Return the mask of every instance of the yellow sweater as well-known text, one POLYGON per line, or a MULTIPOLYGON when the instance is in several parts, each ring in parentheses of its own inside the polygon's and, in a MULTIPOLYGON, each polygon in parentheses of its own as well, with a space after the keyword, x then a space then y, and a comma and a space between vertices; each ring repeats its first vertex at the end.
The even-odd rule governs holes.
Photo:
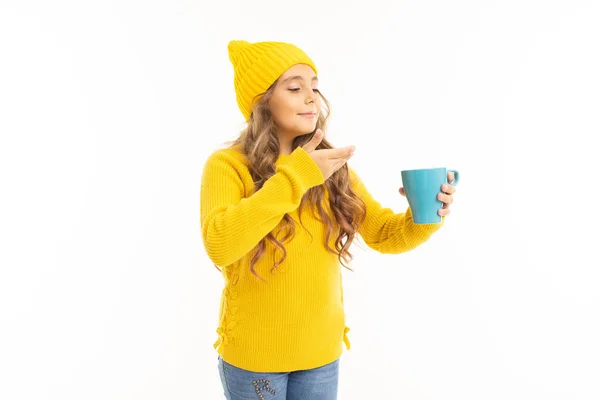
MULTIPOLYGON (((350 348, 344 314, 341 266, 336 255, 327 251, 323 243, 326 230, 323 224, 312 215, 309 208, 302 211, 302 222, 311 233, 303 229, 298 218, 297 209, 304 194, 312 187, 324 184, 324 177, 317 165, 303 148, 298 147, 289 155, 281 155, 276 164, 276 172, 256 193, 245 156, 236 148, 218 149, 207 158, 202 174, 200 208, 200 220, 203 242, 209 258, 222 269, 224 283, 219 314, 218 339, 214 346, 225 361, 240 368, 257 372, 282 372, 319 367, 333 361, 342 355, 343 343, 350 348), (287 212, 296 222, 295 237, 286 244, 287 258, 272 275, 270 269, 283 255, 267 240, 266 252, 254 270, 268 282, 261 282, 249 270, 250 253, 263 237, 278 227, 287 212)), ((415 248, 427 240, 444 223, 419 225, 413 224, 410 206, 405 213, 396 214, 390 208, 384 208, 371 196, 354 170, 349 167, 351 183, 367 206, 366 219, 358 232, 368 246, 382 253, 401 253, 415 248)), ((331 237, 330 246, 334 248, 336 234, 331 237)), ((323 205, 329 213, 328 201, 323 205)))

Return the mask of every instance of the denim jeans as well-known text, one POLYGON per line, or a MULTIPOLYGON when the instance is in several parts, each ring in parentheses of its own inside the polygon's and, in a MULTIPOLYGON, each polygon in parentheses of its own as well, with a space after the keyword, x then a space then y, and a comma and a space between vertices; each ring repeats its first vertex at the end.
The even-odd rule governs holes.
POLYGON ((226 400, 333 400, 337 400, 339 372, 339 358, 331 363, 313 369, 274 373, 257 373, 236 367, 226 362, 219 355, 218 360, 219 372, 226 400))

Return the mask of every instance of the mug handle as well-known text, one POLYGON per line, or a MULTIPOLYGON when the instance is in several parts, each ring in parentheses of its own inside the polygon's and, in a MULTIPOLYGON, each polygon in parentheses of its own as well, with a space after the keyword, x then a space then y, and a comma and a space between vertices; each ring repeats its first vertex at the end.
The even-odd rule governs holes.
POLYGON ((456 186, 457 183, 458 185, 459 179, 459 172, 456 170, 452 169, 448 169, 447 172, 454 172, 454 181, 451 183, 448 182, 447 173, 446 176, 446 183, 450 184, 452 186, 456 186))

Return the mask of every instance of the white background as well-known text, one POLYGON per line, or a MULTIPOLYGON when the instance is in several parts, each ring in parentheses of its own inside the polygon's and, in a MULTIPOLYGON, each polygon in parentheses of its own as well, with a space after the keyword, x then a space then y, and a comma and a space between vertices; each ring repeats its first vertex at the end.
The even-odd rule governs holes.
POLYGON ((205 157, 238 135, 244 120, 236 104, 227 45, 231 39, 292 42, 305 50, 318 65, 322 91, 333 104, 329 138, 335 146, 356 145, 357 151, 351 162, 377 201, 401 213, 408 203, 399 193, 401 169, 443 166, 460 170, 461 178, 446 225, 421 247, 402 255, 382 255, 362 245, 352 247, 354 273, 343 268, 346 306, 352 348, 341 357, 339 399, 409 399, 413 400, 600 399, 600 273, 598 267, 598 148, 591 143, 600 134, 600 2, 592 0, 550 1, 276 1, 4 1, 0 2, 0 399, 92 400, 223 399, 214 348, 222 279, 204 252, 199 227, 199 187, 205 157))

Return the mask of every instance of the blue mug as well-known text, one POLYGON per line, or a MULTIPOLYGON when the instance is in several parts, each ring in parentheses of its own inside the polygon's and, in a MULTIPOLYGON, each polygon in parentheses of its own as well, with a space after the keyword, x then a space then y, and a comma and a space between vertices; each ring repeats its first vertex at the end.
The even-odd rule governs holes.
POLYGON ((429 224, 442 222, 442 217, 438 214, 438 210, 444 205, 437 197, 442 190, 441 188, 444 183, 450 184, 447 179, 448 172, 454 172, 454 180, 450 185, 455 186, 459 181, 459 173, 457 170, 442 168, 431 168, 429 169, 421 169, 405 170, 401 171, 402 182, 407 199, 412 212, 412 219, 415 224, 429 224))

